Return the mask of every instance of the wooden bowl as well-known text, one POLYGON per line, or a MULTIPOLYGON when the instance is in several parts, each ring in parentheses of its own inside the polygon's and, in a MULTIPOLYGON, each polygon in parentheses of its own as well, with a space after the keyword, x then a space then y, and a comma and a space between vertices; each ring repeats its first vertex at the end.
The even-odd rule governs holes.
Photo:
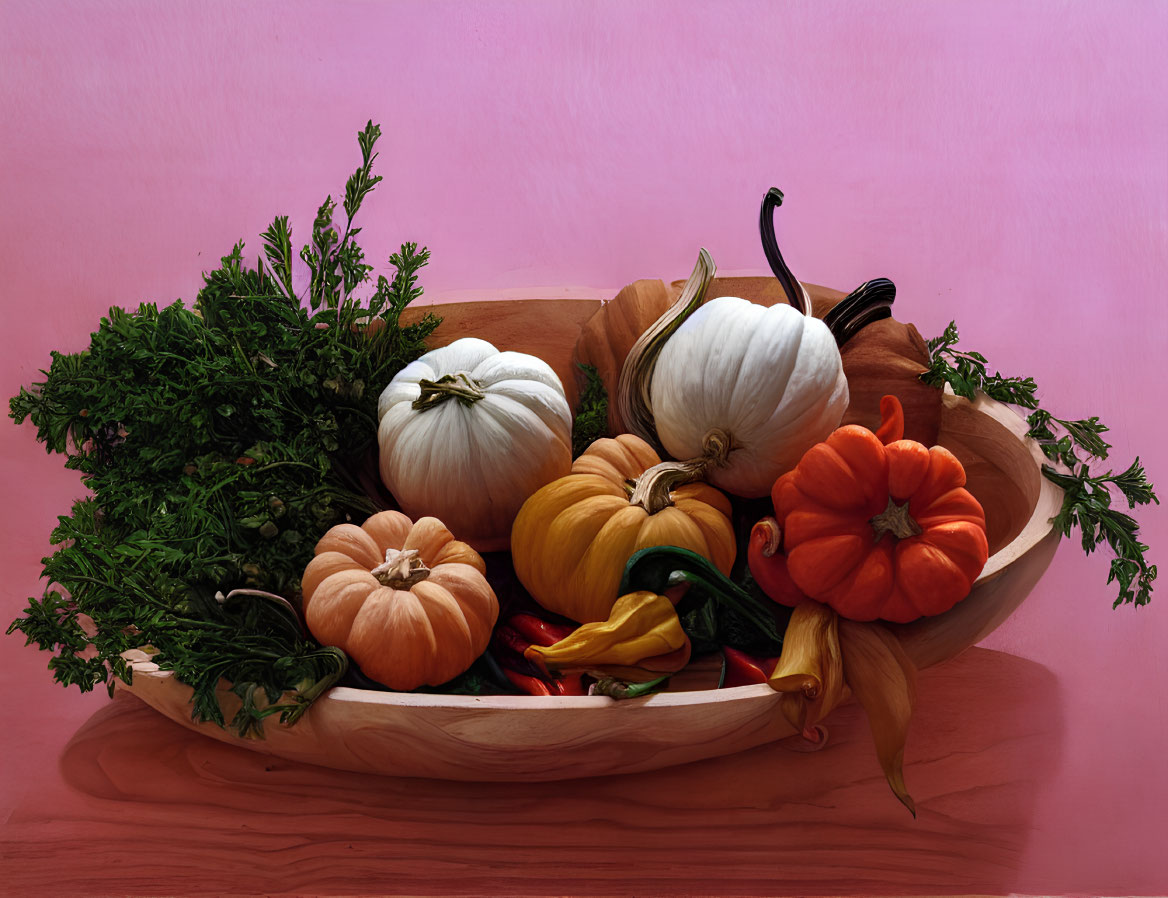
MULTIPOLYGON (((354 771, 401 776, 484 781, 553 780, 644 771, 737 752, 795 734, 778 709, 779 695, 764 684, 716 690, 699 666, 674 678, 673 691, 619 703, 606 697, 450 696, 394 693, 337 687, 318 700, 295 727, 267 723, 263 740, 243 740, 221 727, 191 722, 190 689, 149 661, 133 662, 132 685, 118 684, 174 721, 216 739, 280 757, 354 771)), ((1051 562, 1060 536, 1049 523, 1061 506, 1062 492, 1040 473, 1044 458, 1021 419, 1006 406, 983 397, 974 402, 945 395, 939 442, 955 453, 967 469, 968 487, 986 508, 991 557, 969 596, 946 613, 892 628, 919 669, 948 659, 984 638, 1017 608, 1051 562)), ((441 345, 470 334, 488 339, 498 347, 532 353, 548 361, 574 395, 572 351, 581 327, 600 305, 599 301, 562 299, 460 303, 437 307, 444 320, 431 345, 441 345)), ((220 698, 229 719, 239 702, 223 683, 220 698)))

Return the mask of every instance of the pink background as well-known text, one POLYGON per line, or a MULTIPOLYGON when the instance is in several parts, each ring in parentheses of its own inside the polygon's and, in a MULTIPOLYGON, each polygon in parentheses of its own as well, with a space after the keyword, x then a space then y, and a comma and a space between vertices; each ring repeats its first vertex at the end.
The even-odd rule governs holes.
MULTIPOLYGON (((324 194, 339 191, 357 159, 354 134, 369 117, 382 124, 381 185, 366 204, 364 245, 378 265, 401 240, 419 240, 434 252, 423 279, 428 299, 465 298, 506 288, 549 296, 548 285, 596 288, 602 296, 636 277, 683 277, 703 244, 724 270, 764 270, 755 224, 761 194, 774 183, 788 195, 778 228, 787 258, 801 279, 846 289, 880 274, 898 284, 897 316, 933 336, 955 317, 965 344, 1008 373, 1034 375, 1046 406, 1070 418, 1098 414, 1111 426, 1116 466, 1139 454, 1168 500, 1163 354, 1168 347, 1168 100, 1168 3, 372 3, 82 2, 60 5, 8 0, 0 5, 0 258, 1 262, 0 393, 6 398, 36 378, 53 348, 78 351, 108 306, 194 297, 200 275, 241 236, 252 246, 274 213, 289 213, 301 241, 324 194)), ((1043 666, 1055 680, 1061 730, 1051 744, 1014 889, 1019 892, 1168 892, 1163 833, 1168 804, 1167 585, 1149 608, 1111 611, 1106 561, 1065 542, 1049 572, 1023 608, 985 643, 1043 666)), ((55 759, 75 729, 107 700, 53 685, 42 655, 11 637, 0 641, 0 701, 6 726, 0 730, 0 821, 56 774, 55 759)), ((33 428, 0 425, 3 474, 0 623, 6 625, 35 593, 49 531, 80 487, 34 440, 33 428)), ((1139 513, 1154 561, 1168 563, 1166 512, 1139 513)), ((913 726, 930 726, 924 707, 913 726)))

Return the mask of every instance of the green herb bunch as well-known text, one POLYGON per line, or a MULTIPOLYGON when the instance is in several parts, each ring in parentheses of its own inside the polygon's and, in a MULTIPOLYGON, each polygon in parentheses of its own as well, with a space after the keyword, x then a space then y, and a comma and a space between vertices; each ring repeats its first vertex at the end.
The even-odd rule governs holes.
POLYGON ((609 404, 607 391, 596 367, 591 365, 578 363, 577 366, 584 380, 572 429, 572 456, 577 459, 594 441, 607 436, 607 419, 609 404))
POLYGON ((343 232, 334 226, 331 196, 320 207, 309 242, 300 254, 312 274, 305 305, 292 290, 292 235, 286 217, 277 218, 263 235, 263 261, 253 270, 244 266, 242 242, 208 275, 192 310, 179 301, 162 309, 147 303, 132 312, 111 308, 83 353, 54 353, 44 379, 10 400, 11 416, 19 423, 31 418, 47 451, 61 453, 93 494, 78 501, 51 534, 56 553, 43 560, 49 587, 9 629, 55 654, 49 665, 58 681, 85 689, 131 676, 122 652, 149 645, 158 663, 194 688, 193 718, 225 723, 215 690, 221 677, 230 681, 244 704, 231 723, 242 734, 257 733, 269 714, 290 723, 347 668, 341 652, 322 648, 302 633, 294 609, 254 593, 268 592, 296 600, 300 577, 318 539, 332 524, 360 519, 377 510, 376 399, 393 375, 425 350, 424 341, 439 323, 432 315, 402 327, 400 313, 422 292, 416 280, 429 252, 407 243, 389 259, 397 274, 379 278, 367 303, 351 296, 372 272, 355 238, 354 216, 380 177, 371 174, 379 128, 370 122, 358 136, 363 162, 346 183, 343 232))
POLYGON ((1082 547, 1087 554, 1106 543, 1114 554, 1107 583, 1118 582, 1119 593, 1112 607, 1124 604, 1146 605, 1150 601, 1157 568, 1144 557, 1149 547, 1139 541, 1138 521, 1111 505, 1117 491, 1130 509, 1159 501, 1138 457, 1121 473, 1092 474, 1090 464, 1107 459, 1111 445, 1100 436, 1109 430, 1097 417, 1073 420, 1062 419, 1039 407, 1034 378, 1006 377, 996 372, 990 375, 984 355, 955 349, 960 336, 953 321, 942 334, 927 342, 932 365, 920 378, 926 383, 940 387, 948 383, 957 395, 973 399, 979 391, 994 399, 1028 409, 1029 436, 1035 439, 1048 459, 1062 466, 1043 465, 1043 474, 1065 491, 1063 505, 1053 524, 1066 537, 1075 526, 1079 529, 1082 547))

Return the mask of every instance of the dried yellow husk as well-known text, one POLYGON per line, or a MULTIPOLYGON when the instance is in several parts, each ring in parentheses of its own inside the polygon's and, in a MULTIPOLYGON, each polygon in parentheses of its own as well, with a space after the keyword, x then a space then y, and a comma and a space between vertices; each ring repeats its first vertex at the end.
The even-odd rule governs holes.
POLYGON ((822 738, 816 726, 840 703, 853 693, 866 712, 881 766, 894 795, 915 815, 915 804, 906 787, 903 770, 904 747, 915 701, 916 669, 896 637, 882 624, 841 619, 831 607, 808 600, 795 607, 784 637, 783 650, 778 665, 768 681, 772 688, 783 693, 779 708, 789 722, 811 742, 822 738))
POLYGON ((820 603, 808 600, 798 605, 793 612, 783 639, 783 649, 778 663, 768 682, 775 691, 783 693, 779 708, 789 722, 809 739, 816 739, 815 726, 843 700, 846 691, 839 640, 838 616, 833 609, 820 603))

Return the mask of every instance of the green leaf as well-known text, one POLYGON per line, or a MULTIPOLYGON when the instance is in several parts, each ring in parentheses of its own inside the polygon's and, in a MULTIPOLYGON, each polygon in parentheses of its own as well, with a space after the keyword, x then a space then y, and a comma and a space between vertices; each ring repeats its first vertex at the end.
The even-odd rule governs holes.
POLYGON ((1120 592, 1112 607, 1130 603, 1141 605, 1149 603, 1157 568, 1146 561, 1147 546, 1138 541, 1138 524, 1135 519, 1112 508, 1112 486, 1124 496, 1129 508, 1159 502, 1138 457, 1123 473, 1092 476, 1088 460, 1106 460, 1112 446, 1100 436, 1109 430, 1096 416, 1080 419, 1061 419, 1038 407, 1037 388, 1032 378, 1013 378, 987 374, 986 359, 979 353, 954 350, 960 336, 952 321, 941 335, 928 341, 931 360, 930 369, 920 376, 922 381, 938 387, 950 384, 956 394, 974 399, 979 391, 997 400, 1034 410, 1028 417, 1028 436, 1036 440, 1046 458, 1066 468, 1063 472, 1051 465, 1043 465, 1043 474, 1064 491, 1064 502, 1052 525, 1065 537, 1078 527, 1083 551, 1088 554, 1104 543, 1115 553, 1107 583, 1117 583, 1120 592))

